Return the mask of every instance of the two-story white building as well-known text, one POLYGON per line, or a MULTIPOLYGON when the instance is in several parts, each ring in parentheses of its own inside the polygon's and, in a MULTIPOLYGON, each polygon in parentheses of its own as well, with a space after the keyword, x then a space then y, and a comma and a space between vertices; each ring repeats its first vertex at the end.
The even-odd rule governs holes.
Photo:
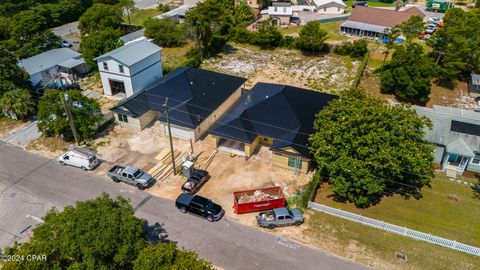
POLYGON ((105 95, 112 96, 123 93, 127 97, 129 97, 154 83, 163 77, 161 57, 161 48, 148 40, 141 40, 132 42, 98 57, 94 59, 97 63, 105 95))

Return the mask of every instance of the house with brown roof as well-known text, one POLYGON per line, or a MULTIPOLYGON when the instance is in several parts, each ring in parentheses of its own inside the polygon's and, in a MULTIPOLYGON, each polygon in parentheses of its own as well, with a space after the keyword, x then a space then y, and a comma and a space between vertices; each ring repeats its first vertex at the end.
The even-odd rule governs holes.
POLYGON ((345 34, 378 38, 383 38, 387 30, 406 21, 413 16, 419 16, 424 18, 425 14, 417 8, 413 7, 406 10, 400 11, 376 8, 357 6, 353 10, 347 21, 340 25, 340 31, 345 34))

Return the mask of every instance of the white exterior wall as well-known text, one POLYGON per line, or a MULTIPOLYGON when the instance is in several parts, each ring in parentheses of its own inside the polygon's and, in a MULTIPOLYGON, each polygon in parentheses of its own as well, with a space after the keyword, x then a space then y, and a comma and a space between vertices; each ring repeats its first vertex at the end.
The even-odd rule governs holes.
POLYGON ((320 14, 334 14, 339 15, 344 13, 345 8, 341 7, 333 6, 329 6, 327 7, 321 7, 317 9, 317 12, 320 14))
POLYGON ((154 54, 129 67, 123 65, 124 66, 124 73, 119 73, 119 65, 122 65, 122 64, 110 58, 107 58, 97 63, 100 74, 105 95, 112 95, 112 92, 110 88, 109 79, 122 82, 124 82, 126 97, 128 97, 150 85, 155 81, 163 77, 163 71, 160 54, 161 53, 154 54), (108 70, 105 70, 103 64, 105 61, 108 66, 108 70))
POLYGON ((110 87, 109 80, 110 79, 123 82, 125 87, 125 92, 127 97, 128 97, 134 94, 132 83, 130 77, 122 75, 111 74, 106 72, 100 71, 100 75, 104 91, 104 94, 107 95, 111 96, 112 94, 110 87))
POLYGON ((107 58, 99 62, 98 63, 98 67, 99 71, 106 71, 110 73, 119 74, 123 75, 130 76, 130 71, 129 67, 125 66, 124 65, 110 58, 107 58), (124 73, 120 73, 119 69, 119 65, 120 65, 124 66, 124 73), (106 62, 108 66, 108 71, 104 69, 103 64, 105 62, 106 62))

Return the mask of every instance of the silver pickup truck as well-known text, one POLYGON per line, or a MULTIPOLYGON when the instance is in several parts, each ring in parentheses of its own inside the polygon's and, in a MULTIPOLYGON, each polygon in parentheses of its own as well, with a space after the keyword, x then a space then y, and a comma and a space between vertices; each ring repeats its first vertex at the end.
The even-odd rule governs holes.
POLYGON ((155 181, 153 177, 139 169, 134 167, 125 167, 116 165, 110 169, 107 174, 113 181, 117 183, 121 181, 138 187, 141 191, 142 190, 148 187, 155 181))
POLYGON ((270 211, 261 212, 256 218, 257 224, 261 227, 265 227, 271 229, 282 226, 288 226, 293 225, 300 226, 304 221, 302 213, 299 209, 280 208, 276 208, 270 211))

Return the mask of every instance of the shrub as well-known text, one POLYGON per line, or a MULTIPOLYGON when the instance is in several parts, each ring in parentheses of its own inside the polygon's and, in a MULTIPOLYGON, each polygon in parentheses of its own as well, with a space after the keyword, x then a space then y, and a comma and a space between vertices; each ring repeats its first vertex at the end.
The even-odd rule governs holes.
POLYGON ((159 4, 157 9, 159 9, 157 10, 163 13, 167 12, 171 10, 170 6, 167 5, 162 3, 163 4, 159 4))
POLYGON ((335 54, 342 55, 349 55, 352 50, 352 43, 350 42, 342 42, 342 44, 335 46, 334 51, 335 54))
POLYGON ((352 45, 352 50, 351 48, 350 56, 353 58, 362 58, 368 51, 368 44, 366 40, 362 39, 360 40, 355 40, 352 45))

